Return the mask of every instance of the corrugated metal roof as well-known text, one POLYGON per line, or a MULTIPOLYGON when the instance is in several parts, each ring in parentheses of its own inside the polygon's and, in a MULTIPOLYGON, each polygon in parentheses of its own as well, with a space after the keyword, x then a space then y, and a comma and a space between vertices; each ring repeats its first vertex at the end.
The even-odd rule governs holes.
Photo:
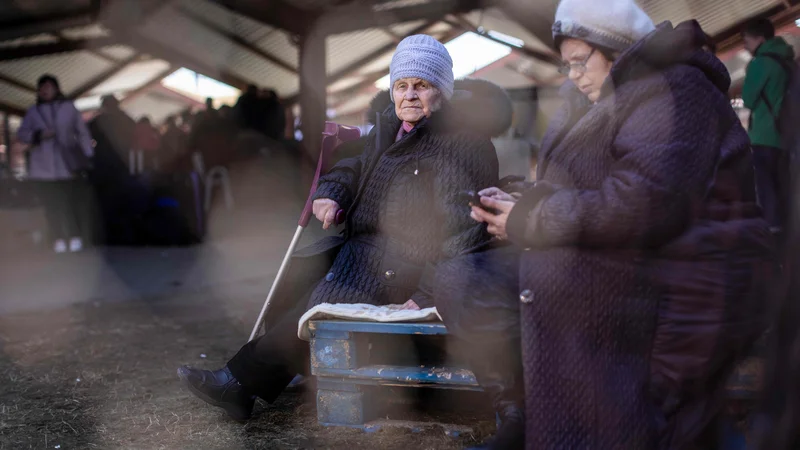
POLYGON ((385 32, 377 29, 368 30, 336 35, 327 38, 327 58, 326 69, 328 74, 335 73, 347 67, 365 55, 394 42, 385 32))
POLYGON ((404 36, 414 29, 423 25, 427 21, 422 20, 418 21, 407 22, 402 24, 397 24, 390 27, 393 32, 401 36, 404 36))
POLYGON ((110 31, 101 25, 97 24, 87 25, 88 26, 70 28, 62 30, 61 33, 65 37, 72 40, 85 39, 90 39, 109 36, 111 34, 110 31))
POLYGON ((143 61, 130 64, 122 70, 99 85, 88 94, 93 95, 100 95, 112 93, 121 93, 138 88, 150 81, 155 77, 169 68, 170 64, 166 61, 155 59, 156 60, 143 61))
POLYGON ((121 107, 126 113, 136 120, 142 117, 146 116, 150 118, 152 123, 157 124, 163 123, 166 118, 171 115, 177 114, 184 110, 189 105, 178 100, 154 93, 149 93, 137 97, 127 102, 122 103, 121 107))
POLYGON ((299 91, 299 77, 277 66, 259 58, 253 58, 251 54, 243 51, 237 51, 232 53, 229 59, 229 66, 231 70, 258 85, 262 87, 274 89, 281 96, 289 96, 299 91))
POLYGON ((29 107, 35 103, 36 97, 34 93, 29 91, 23 90, 5 83, 0 83, 0 98, 3 102, 13 106, 25 109, 29 107))
POLYGON ((35 17, 40 17, 49 15, 64 14, 87 8, 91 5, 91 0, 69 0, 47 1, 6 1, 0 2, 0 17, 8 21, 28 19, 35 17))
POLYGON ((207 0, 181 0, 177 5, 199 15, 212 22, 231 33, 235 34, 249 42, 255 42, 265 37, 273 28, 249 18, 232 12, 222 7, 207 0))
POLYGON ((18 80, 30 85, 35 85, 39 77, 46 73, 53 74, 59 79, 62 91, 67 95, 76 88, 109 68, 113 64, 87 51, 80 51, 0 62, 0 73, 18 80))
POLYGON ((11 40, 0 41, 0 48, 14 48, 31 45, 51 44, 56 42, 60 39, 54 35, 45 33, 11 40))
POLYGON ((322 10, 327 9, 334 5, 337 2, 330 0, 286 0, 287 3, 302 9, 314 11, 318 11, 322 10))
POLYGON ((426 4, 435 2, 431 0, 390 0, 379 4, 374 7, 375 11, 382 10, 388 10, 396 8, 407 7, 426 4))
POLYGON ((375 95, 375 91, 369 91, 362 94, 357 95, 350 98, 346 101, 336 107, 336 115, 346 115, 366 109, 375 95))
POLYGON ((211 66, 224 68, 260 86, 268 86, 274 89, 281 95, 290 95, 297 92, 299 84, 297 76, 249 51, 207 28, 197 25, 188 18, 169 8, 165 8, 138 31, 144 35, 180 52, 186 54, 211 66))
POLYGON ((495 8, 491 8, 484 11, 476 11, 464 16, 470 23, 478 27, 482 27, 487 31, 496 31, 522 40, 526 46, 535 49, 545 51, 550 51, 551 49, 539 39, 522 26, 510 18, 500 10, 495 8))
POLYGON ((293 43, 285 32, 277 29, 272 29, 268 34, 261 39, 255 42, 253 45, 277 57, 295 67, 299 67, 299 54, 297 46, 293 43))
POLYGON ((99 52, 113 59, 118 60, 122 60, 131 57, 137 51, 130 47, 123 45, 116 45, 114 46, 110 46, 99 49, 99 52))
POLYGON ((335 92, 343 90, 355 85, 362 81, 364 78, 360 76, 351 77, 345 78, 328 86, 328 92, 335 92))
POLYGON ((371 62, 365 65, 355 73, 364 74, 373 73, 380 70, 384 70, 388 71, 394 52, 394 47, 392 49, 381 56, 375 59, 371 62))
POLYGON ((651 17, 657 23, 668 20, 677 23, 687 20, 694 19, 698 20, 706 33, 712 35, 716 34, 747 18, 765 11, 775 6, 782 4, 782 0, 639 0, 639 4, 651 17))
MULTIPOLYGON (((297 75, 270 62, 187 17, 182 11, 188 11, 239 37, 295 67, 299 64, 298 50, 287 33, 232 12, 208 0, 179 0, 162 8, 137 30, 142 35, 188 56, 210 67, 218 67, 261 86, 274 88, 282 97, 297 93, 299 81, 297 75)), ((709 34, 715 34, 747 18, 781 4, 783 0, 637 0, 656 22, 667 20, 677 22, 696 17, 709 34)), ((111 67, 113 63, 87 51, 80 51, 12 61, 0 62, 0 73, 33 86, 41 73, 52 73, 60 78, 63 90, 67 93, 111 67)), ((387 45, 392 49, 375 58, 352 75, 330 86, 329 91, 342 90, 360 83, 365 75, 388 70, 395 41, 382 29, 371 29, 329 37, 326 42, 327 50, 326 71, 330 74, 336 73, 379 48, 387 45)), ((513 19, 494 7, 482 12, 474 12, 465 16, 472 24, 522 39, 528 47, 546 51, 548 47, 513 19)), ((495 67, 485 73, 507 87, 522 84, 526 76, 545 81, 555 78, 555 68, 529 58, 519 57, 512 67, 495 67)), ((94 89, 91 94, 126 91, 134 89, 165 68, 167 63, 162 61, 149 61, 132 65, 94 89)), ((16 2, 16 7, 0 0, 0 17, 30 17, 24 10, 20 16, 20 4, 36 5, 32 12, 39 15, 81 10, 90 6, 92 0, 62 0, 56 1, 16 2)), ((0 94, 8 104, 23 107, 33 101, 33 94, 0 83, 0 94)), ((71 39, 84 39, 108 35, 108 31, 101 26, 93 25, 64 30, 60 33, 71 39)), ((0 43, 0 48, 5 48, 56 42, 58 38, 53 32, 0 43)), ((114 60, 123 60, 135 54, 135 48, 119 45, 100 49, 96 51, 114 60)), ((312 11, 321 11, 335 4, 336 0, 285 0, 293 5, 312 11)), ((421 20, 390 26, 390 31, 401 36, 425 23, 421 20)), ((533 7, 540 14, 551 15, 558 0, 538 0, 533 7)), ((393 0, 380 3, 378 9, 426 3, 432 0, 393 0)), ((450 26, 440 22, 428 32, 438 36, 450 31, 450 26)), ((372 95, 357 94, 342 107, 355 105, 372 95)), ((738 75, 746 61, 734 61, 731 71, 738 75)))

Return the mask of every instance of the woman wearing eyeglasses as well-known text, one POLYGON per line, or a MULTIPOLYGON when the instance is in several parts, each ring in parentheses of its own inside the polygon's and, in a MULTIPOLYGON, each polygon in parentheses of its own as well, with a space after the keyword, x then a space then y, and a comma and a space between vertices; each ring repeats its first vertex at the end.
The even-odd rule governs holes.
POLYGON ((763 330, 766 305, 761 289, 772 268, 772 244, 767 225, 756 205, 749 140, 727 98, 731 78, 721 61, 702 47, 707 44, 696 22, 656 25, 632 0, 597 2, 563 0, 558 9, 553 33, 568 79, 562 90, 566 103, 552 121, 540 153, 536 183, 518 199, 494 188, 483 191, 482 205, 497 210, 497 214, 473 207, 473 219, 488 223, 490 232, 525 249, 520 259, 519 292, 525 386, 526 449, 714 449, 724 397, 724 384, 739 357, 763 330))

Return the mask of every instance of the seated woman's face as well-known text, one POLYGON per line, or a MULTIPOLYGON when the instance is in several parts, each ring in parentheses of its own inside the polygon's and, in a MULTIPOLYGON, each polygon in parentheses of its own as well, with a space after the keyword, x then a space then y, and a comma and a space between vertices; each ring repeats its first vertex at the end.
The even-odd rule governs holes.
POLYGON ((610 73, 613 62, 606 59, 602 52, 598 51, 583 41, 567 37, 560 45, 561 55, 563 64, 570 67, 568 77, 592 102, 596 102, 599 98, 603 84, 610 73))
POLYGON ((438 110, 441 106, 442 99, 440 91, 434 87, 427 81, 417 78, 404 78, 396 81, 392 91, 395 107, 396 115, 403 121, 414 124, 438 110))

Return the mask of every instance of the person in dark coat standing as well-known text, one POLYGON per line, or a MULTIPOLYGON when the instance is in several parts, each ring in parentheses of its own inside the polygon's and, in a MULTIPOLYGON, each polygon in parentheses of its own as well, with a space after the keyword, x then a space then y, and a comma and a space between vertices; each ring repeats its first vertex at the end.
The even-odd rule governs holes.
POLYGON ((773 266, 772 238, 756 202, 750 142, 727 97, 731 77, 716 56, 703 50, 696 23, 655 25, 632 0, 596 3, 580 0, 564 0, 558 7, 553 33, 569 79, 561 89, 566 101, 542 142, 536 184, 517 199, 496 190, 484 191, 483 205, 499 210, 495 215, 474 207, 472 214, 494 234, 521 247, 519 294, 525 385, 526 449, 715 449, 726 380, 737 361, 765 328, 764 284, 773 266))
POLYGON ((338 163, 320 182, 314 197, 313 214, 329 229, 339 209, 346 211, 346 229, 344 235, 327 238, 297 252, 266 319, 267 334, 248 343, 220 370, 210 372, 182 366, 177 373, 193 393, 210 404, 224 408, 236 420, 250 418, 254 395, 272 403, 297 373, 304 373, 309 360, 309 344, 297 338, 298 319, 308 308, 324 303, 363 303, 377 305, 404 304, 406 309, 433 306, 429 290, 424 282, 434 265, 490 240, 485 225, 474 222, 459 198, 459 192, 495 185, 498 180, 498 161, 490 136, 509 127, 512 105, 501 87, 454 93, 452 60, 445 47, 429 35, 415 35, 402 40, 395 53, 390 68, 393 104, 380 116, 361 155, 338 163), (483 111, 478 121, 471 121, 462 111, 483 111))

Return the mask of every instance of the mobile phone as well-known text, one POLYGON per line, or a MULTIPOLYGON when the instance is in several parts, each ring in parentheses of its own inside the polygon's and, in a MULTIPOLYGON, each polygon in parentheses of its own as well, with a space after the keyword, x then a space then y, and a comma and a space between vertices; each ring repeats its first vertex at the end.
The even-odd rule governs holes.
POLYGON ((459 193, 459 202, 467 206, 471 207, 475 206, 480 208, 492 214, 497 214, 497 211, 492 208, 487 207, 481 203, 481 196, 477 192, 473 191, 463 191, 459 193))

